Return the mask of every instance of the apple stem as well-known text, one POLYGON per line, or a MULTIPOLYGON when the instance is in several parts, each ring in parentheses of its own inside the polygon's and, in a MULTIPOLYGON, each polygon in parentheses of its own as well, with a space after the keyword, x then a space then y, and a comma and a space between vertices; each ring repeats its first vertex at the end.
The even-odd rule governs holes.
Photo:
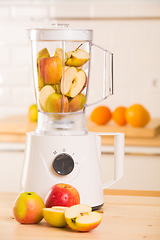
POLYGON ((74 51, 78 50, 83 44, 81 43, 74 51))

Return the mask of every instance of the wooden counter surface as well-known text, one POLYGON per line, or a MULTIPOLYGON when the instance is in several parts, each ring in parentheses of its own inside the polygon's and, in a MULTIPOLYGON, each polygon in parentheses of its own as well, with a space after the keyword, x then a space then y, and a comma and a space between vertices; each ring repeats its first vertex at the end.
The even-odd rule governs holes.
POLYGON ((103 218, 101 224, 97 228, 90 232, 85 233, 75 232, 68 227, 64 228, 55 228, 51 226, 43 219, 39 224, 35 224, 29 225, 20 224, 13 219, 12 210, 12 206, 15 199, 17 195, 16 193, 0 193, 0 240, 46 240, 50 239, 63 240, 63 239, 74 240, 81 239, 86 240, 90 239, 95 240, 103 239, 104 240, 142 240, 146 239, 155 240, 160 240, 160 197, 124 196, 106 195, 104 196, 105 204, 102 208, 103 214, 103 218))
MULTIPOLYGON (((143 128, 134 128, 128 125, 121 127, 117 125, 112 121, 108 124, 101 126, 99 126, 95 124, 88 119, 86 119, 86 125, 89 131, 94 132, 121 132, 125 133, 125 145, 128 146, 143 146, 156 147, 160 147, 160 119, 151 119, 151 120, 147 126, 143 128)), ((12 116, 4 119, 0 119, 0 142, 25 142, 27 132, 34 131, 37 125, 37 123, 30 122, 27 116, 23 115, 25 116, 12 116)), ((112 145, 114 144, 114 140, 112 136, 102 136, 102 145, 112 145)))

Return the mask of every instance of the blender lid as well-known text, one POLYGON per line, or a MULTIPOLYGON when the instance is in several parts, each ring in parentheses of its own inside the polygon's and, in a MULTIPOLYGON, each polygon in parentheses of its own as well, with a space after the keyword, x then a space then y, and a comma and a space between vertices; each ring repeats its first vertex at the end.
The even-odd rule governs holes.
POLYGON ((93 39, 93 30, 91 29, 75 29, 66 27, 62 28, 56 27, 54 28, 47 29, 43 28, 43 29, 38 28, 32 29, 27 29, 27 34, 31 41, 70 41, 92 41, 93 39))

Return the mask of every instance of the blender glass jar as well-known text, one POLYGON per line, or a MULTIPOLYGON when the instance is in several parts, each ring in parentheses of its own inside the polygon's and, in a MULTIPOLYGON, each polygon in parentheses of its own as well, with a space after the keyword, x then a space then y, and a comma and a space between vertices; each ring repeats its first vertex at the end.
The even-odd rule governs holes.
POLYGON ((93 35, 93 30, 89 29, 76 29, 68 28, 68 25, 59 25, 50 29, 27 29, 28 35, 31 40, 32 52, 32 59, 34 82, 35 92, 38 110, 38 124, 35 132, 38 134, 57 135, 75 135, 88 133, 85 123, 85 110, 86 106, 89 83, 90 71, 91 47, 95 46, 104 51, 104 86, 103 99, 112 94, 112 77, 113 73, 112 68, 113 55, 109 51, 98 46, 92 43, 93 35), (109 68, 109 72, 105 70, 109 68), (107 66, 108 62, 110 66, 107 66))

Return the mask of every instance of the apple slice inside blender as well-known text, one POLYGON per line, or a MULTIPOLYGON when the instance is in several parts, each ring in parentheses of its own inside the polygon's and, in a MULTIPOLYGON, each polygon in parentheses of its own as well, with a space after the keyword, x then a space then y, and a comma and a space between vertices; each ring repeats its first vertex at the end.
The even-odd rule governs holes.
POLYGON ((46 111, 46 104, 47 100, 50 95, 51 94, 55 92, 55 91, 52 86, 48 85, 45 85, 41 90, 39 94, 39 98, 40 106, 43 111, 46 111))
MULTIPOLYGON (((63 54, 63 50, 60 48, 56 48, 54 55, 54 56, 58 56, 62 59, 63 54)), ((69 57, 67 53, 65 51, 65 63, 68 58, 69 57)))
POLYGON ((82 70, 77 69, 74 67, 69 67, 65 72, 65 77, 64 82, 62 79, 61 82, 61 90, 62 94, 66 95, 73 98, 82 91, 85 86, 87 81, 87 77, 84 71, 82 70))
POLYGON ((79 67, 85 64, 90 58, 90 57, 89 53, 81 49, 78 49, 74 51, 67 52, 67 54, 69 57, 66 62, 66 65, 70 66, 79 67))
POLYGON ((72 99, 69 104, 70 108, 70 112, 75 112, 80 110, 83 109, 86 102, 86 96, 81 93, 79 94, 72 99))
POLYGON ((60 113, 65 112, 65 113, 69 111, 69 102, 67 97, 57 93, 52 93, 52 95, 51 93, 47 99, 46 104, 46 108, 47 112, 58 113, 60 113))

